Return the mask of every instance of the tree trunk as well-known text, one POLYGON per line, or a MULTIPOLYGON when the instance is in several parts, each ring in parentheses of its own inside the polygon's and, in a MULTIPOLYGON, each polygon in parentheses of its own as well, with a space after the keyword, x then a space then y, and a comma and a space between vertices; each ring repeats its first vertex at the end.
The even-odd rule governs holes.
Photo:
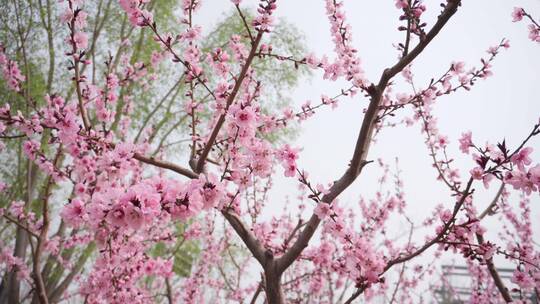
POLYGON ((283 304, 285 303, 283 295, 281 288, 281 273, 278 272, 274 264, 269 267, 270 268, 265 269, 265 288, 267 300, 268 304, 283 304))
MULTIPOLYGON (((7 273, 5 284, 4 288, 2 288, 0 296, 0 303, 16 304, 20 303, 20 284, 18 276, 19 269, 16 266, 13 270, 7 273)), ((19 227, 17 227, 16 234, 16 241, 14 253, 14 256, 20 258, 24 261, 26 253, 28 238, 26 231, 19 227)))
MULTIPOLYGON (((4 288, 1 289, 0 299, 0 303, 16 304, 20 304, 20 282, 18 275, 19 269, 14 267, 13 271, 7 272, 7 281, 4 288)), ((35 187, 34 186, 37 176, 37 168, 30 159, 27 162, 27 177, 26 194, 25 211, 29 207, 34 196, 35 187)), ((16 227, 16 238, 14 251, 13 255, 25 261, 29 235, 25 230, 18 226, 16 227)))

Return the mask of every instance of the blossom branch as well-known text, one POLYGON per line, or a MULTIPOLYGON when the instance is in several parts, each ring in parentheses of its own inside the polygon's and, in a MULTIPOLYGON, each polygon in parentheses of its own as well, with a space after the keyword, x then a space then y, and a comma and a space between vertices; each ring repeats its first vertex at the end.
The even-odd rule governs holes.
MULTIPOLYGON (((366 158, 373 132, 373 128, 383 93, 390 79, 398 73, 415 59, 427 46, 455 13, 461 2, 460 0, 450 0, 435 24, 425 37, 411 52, 392 67, 384 71, 377 86, 372 86, 371 90, 372 94, 370 104, 365 114, 359 135, 357 140, 353 157, 348 168, 342 177, 334 183, 327 194, 323 196, 322 201, 329 204, 342 192, 352 184, 361 171, 366 162, 366 158)), ((283 256, 276 260, 279 270, 283 271, 288 268, 307 246, 309 242, 321 221, 317 215, 313 214, 296 241, 288 251, 283 256)))
MULTIPOLYGON (((259 31, 253 43, 249 54, 246 60, 231 92, 227 99, 225 110, 226 112, 229 107, 234 101, 238 93, 254 57, 257 49, 262 38, 263 32, 259 31)), ((199 173, 202 172, 205 162, 222 126, 225 121, 225 113, 223 114, 221 114, 216 124, 213 129, 209 138, 202 152, 197 161, 194 171, 199 173)))
POLYGON ((248 27, 247 21, 245 16, 241 10, 239 4, 235 4, 235 7, 239 15, 240 16, 247 33, 249 37, 251 42, 253 43, 255 40, 249 26, 248 27))
MULTIPOLYGON (((513 301, 508 289, 505 285, 500 276, 493 262, 493 258, 491 256, 490 258, 485 260, 486 264, 486 266, 495 284, 504 300, 508 303, 513 301)), ((484 244, 484 238, 482 234, 478 233, 476 233, 476 237, 480 246, 484 244)))

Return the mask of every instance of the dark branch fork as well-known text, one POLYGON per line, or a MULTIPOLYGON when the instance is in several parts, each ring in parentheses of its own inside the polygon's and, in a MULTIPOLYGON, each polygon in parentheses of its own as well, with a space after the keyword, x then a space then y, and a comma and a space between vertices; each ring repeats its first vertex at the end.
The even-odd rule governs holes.
MULTIPOLYGON (((378 83, 370 86, 370 102, 364 117, 350 164, 341 178, 336 181, 322 199, 322 203, 330 204, 346 189, 353 183, 360 174, 367 161, 367 157, 384 91, 392 78, 399 73, 419 55, 437 35, 448 21, 456 12, 461 2, 460 0, 449 0, 435 24, 419 43, 394 65, 383 72, 378 83)), ((250 251, 263 268, 265 273, 265 290, 268 303, 283 303, 284 299, 281 291, 280 280, 283 273, 300 255, 307 246, 321 222, 317 215, 313 214, 299 233, 297 238, 281 257, 275 258, 270 250, 265 249, 253 233, 242 221, 239 216, 227 209, 223 209, 222 213, 250 251)), ((136 154, 134 158, 146 163, 174 171, 189 178, 196 178, 203 171, 204 165, 212 147, 225 120, 225 115, 221 114, 207 142, 194 167, 194 172, 188 169, 170 163, 159 161, 136 154)), ((262 37, 262 32, 259 32, 252 42, 252 48, 240 73, 233 89, 227 100, 227 108, 233 103, 247 74, 250 65, 256 54, 257 49, 262 37)), ((410 255, 394 260, 387 265, 385 272, 393 265, 406 261, 420 254, 436 242, 440 235, 410 255)), ((466 197, 471 193, 472 180, 470 180, 460 199, 456 204, 454 212, 456 215, 466 197)), ((356 294, 360 295, 366 287, 357 290, 356 294)), ((350 298, 346 303, 350 303, 354 299, 350 298)), ((447 230, 452 225, 448 224, 447 230)))
MULTIPOLYGON (((391 68, 385 70, 382 74, 378 84, 374 86, 369 106, 364 117, 351 162, 348 168, 340 179, 330 188, 329 193, 324 196, 322 200, 325 203, 330 203, 342 192, 351 185, 360 173, 366 162, 367 155, 371 141, 377 114, 383 93, 390 80, 414 60, 427 46, 440 31, 456 11, 461 2, 458 0, 454 1, 449 1, 433 27, 419 44, 391 68)), ((277 260, 278 268, 282 271, 288 268, 307 246, 317 228, 320 223, 320 219, 316 215, 312 215, 306 226, 290 249, 280 258, 277 260)))

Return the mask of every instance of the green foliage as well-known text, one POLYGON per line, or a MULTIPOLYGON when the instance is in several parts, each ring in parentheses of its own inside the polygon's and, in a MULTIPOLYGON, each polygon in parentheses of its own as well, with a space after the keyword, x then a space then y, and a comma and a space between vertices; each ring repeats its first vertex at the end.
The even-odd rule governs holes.
POLYGON ((188 241, 187 243, 182 246, 181 250, 177 250, 174 255, 174 259, 173 268, 174 273, 181 277, 187 277, 191 273, 191 269, 194 261, 200 254, 200 249, 199 245, 192 241, 188 241))
MULTIPOLYGON (((153 246, 149 253, 153 258, 160 257, 166 259, 173 259, 173 272, 180 277, 187 277, 191 272, 192 267, 195 260, 200 254, 200 246, 198 241, 194 240, 187 240, 181 237, 177 239, 175 244, 171 246, 166 245, 164 242, 160 242, 153 246)), ((179 235, 183 235, 191 223, 179 223, 175 225, 175 234, 179 235)))
MULTIPOLYGON (((252 66, 257 73, 257 78, 266 85, 264 89, 263 96, 264 105, 269 109, 279 108, 291 101, 289 96, 282 93, 290 91, 304 77, 310 76, 311 72, 303 66, 296 67, 292 62, 281 62, 275 59, 268 58, 260 59, 254 61, 252 66)), ((285 55, 298 59, 303 58, 307 53, 304 38, 300 31, 293 25, 289 23, 284 19, 280 19, 271 33, 264 38, 263 42, 272 46, 274 54, 285 55)), ((233 34, 241 35, 243 42, 249 45, 249 37, 244 24, 235 9, 225 16, 224 20, 217 25, 203 41, 203 50, 208 51, 220 46, 225 45, 233 34)), ((247 10, 241 12, 245 17, 249 25, 254 16, 247 10)))
MULTIPOLYGON (((256 58, 252 66, 256 73, 259 80, 267 85, 263 90, 261 98, 262 112, 267 113, 281 109, 292 102, 289 95, 283 94, 298 84, 300 80, 311 75, 310 71, 302 66, 295 66, 291 61, 279 61, 274 58, 256 58)), ((169 88, 165 89, 163 84, 153 88, 147 92, 138 92, 137 117, 138 121, 144 120, 158 106, 158 112, 149 124, 155 126, 156 137, 182 138, 188 131, 187 124, 174 126, 181 118, 182 108, 181 103, 173 99, 169 100, 174 103, 174 107, 167 107, 167 103, 161 104, 155 99, 148 99, 146 95, 160 96, 159 100, 169 88), (176 132, 169 132, 173 127, 176 132)), ((272 45, 275 54, 286 54, 296 58, 303 58, 307 52, 303 36, 298 29, 284 20, 279 20, 273 32, 264 39, 264 43, 272 45)), ((232 9, 202 40, 201 48, 204 53, 219 47, 226 46, 230 39, 231 35, 240 35, 243 42, 249 45, 249 38, 244 24, 237 11, 232 9)), ((297 135, 298 129, 289 128, 286 130, 282 130, 264 135, 273 142, 287 141, 297 135)), ((177 72, 183 68, 178 64, 172 68, 170 78, 178 78, 177 72)), ((185 93, 185 87, 181 83, 177 94, 179 100, 185 93)), ((249 25, 253 17, 248 11, 242 11, 249 25)), ((210 84, 216 84, 210 73, 206 76, 210 84)), ((201 89, 197 93, 199 99, 207 93, 201 89)), ((200 119, 208 118, 211 113, 202 113, 200 119)), ((173 86, 171 81, 164 80, 160 82, 173 86)), ((159 27, 162 21, 156 18, 159 27)), ((175 146, 175 151, 178 151, 178 146, 175 146)), ((171 67, 170 62, 165 65, 171 67)))

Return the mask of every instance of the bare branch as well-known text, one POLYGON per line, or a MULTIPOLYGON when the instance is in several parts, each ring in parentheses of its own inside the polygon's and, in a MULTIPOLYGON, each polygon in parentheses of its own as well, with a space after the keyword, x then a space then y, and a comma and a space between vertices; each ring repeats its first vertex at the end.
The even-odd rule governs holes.
POLYGON ((155 158, 149 158, 142 155, 136 153, 133 158, 147 164, 154 165, 154 166, 170 170, 195 180, 199 175, 186 168, 180 166, 173 163, 168 162, 154 159, 155 158))
POLYGON ((268 259, 267 253, 256 237, 254 236, 252 232, 248 230, 239 217, 230 210, 222 210, 222 214, 223 214, 225 218, 233 228, 248 248, 253 255, 259 262, 263 268, 264 268, 267 263, 268 259))
POLYGON ((505 183, 503 182, 500 187, 497 193, 492 201, 488 206, 480 215, 477 219, 482 220, 485 216, 490 215, 492 214, 494 210, 493 210, 496 205, 500 197, 501 196, 505 186, 505 183))

